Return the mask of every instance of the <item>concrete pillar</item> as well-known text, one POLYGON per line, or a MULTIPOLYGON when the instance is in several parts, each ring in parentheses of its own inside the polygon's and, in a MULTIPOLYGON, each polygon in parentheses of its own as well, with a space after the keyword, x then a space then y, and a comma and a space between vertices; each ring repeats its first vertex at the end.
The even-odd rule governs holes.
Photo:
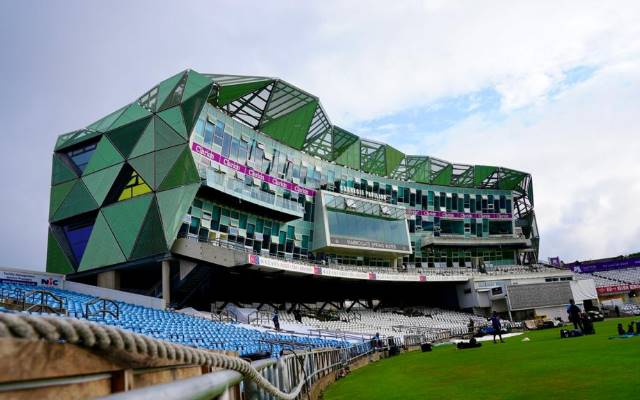
POLYGON ((164 301, 165 307, 166 309, 170 303, 170 264, 168 260, 164 260, 162 263, 162 297, 164 301))
POLYGON ((397 269, 398 265, 398 258, 393 258, 391 261, 391 266, 393 269, 397 269))
POLYGON ((109 271, 103 272, 98 274, 97 279, 97 286, 105 288, 119 290, 120 288, 120 276, 119 271, 111 270, 113 271, 109 271))

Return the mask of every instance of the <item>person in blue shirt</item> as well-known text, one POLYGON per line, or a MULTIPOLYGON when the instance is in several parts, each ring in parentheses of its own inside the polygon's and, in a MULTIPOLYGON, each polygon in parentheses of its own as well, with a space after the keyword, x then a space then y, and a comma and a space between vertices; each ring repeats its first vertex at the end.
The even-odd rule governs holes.
POLYGON ((494 343, 498 343, 496 341, 496 336, 499 336, 501 344, 502 343, 504 343, 501 333, 501 324, 500 319, 496 312, 494 311, 492 316, 490 319, 494 332, 493 333, 493 339, 494 343))

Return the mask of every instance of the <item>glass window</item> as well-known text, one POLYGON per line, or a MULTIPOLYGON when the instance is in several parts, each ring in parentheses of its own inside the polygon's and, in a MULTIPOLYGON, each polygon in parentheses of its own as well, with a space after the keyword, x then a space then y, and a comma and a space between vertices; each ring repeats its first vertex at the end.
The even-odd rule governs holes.
POLYGON ((230 135, 226 133, 223 134, 222 155, 225 157, 229 157, 231 149, 231 143, 232 139, 231 135, 230 135))
POLYGON ((381 243, 385 243, 394 244, 400 246, 409 246, 409 238, 407 234, 407 223, 405 219, 397 220, 388 220, 334 211, 327 211, 330 236, 348 239, 365 240, 381 243))
POLYGON ((224 128, 225 126, 223 122, 219 121, 216 124, 214 135, 214 143, 220 146, 224 145, 223 144, 224 128))
POLYGON ((211 146, 213 142, 213 137, 214 127, 211 123, 207 122, 205 126, 204 133, 204 144, 208 146, 211 146))
POLYGON ((153 191, 151 189, 137 173, 134 169, 131 174, 129 180, 122 191, 117 200, 117 201, 121 201, 153 191))
POLYGON ((66 153, 71 159, 77 168, 82 172, 83 172, 91 157, 96 149, 97 143, 93 143, 89 144, 82 147, 71 150, 66 153))

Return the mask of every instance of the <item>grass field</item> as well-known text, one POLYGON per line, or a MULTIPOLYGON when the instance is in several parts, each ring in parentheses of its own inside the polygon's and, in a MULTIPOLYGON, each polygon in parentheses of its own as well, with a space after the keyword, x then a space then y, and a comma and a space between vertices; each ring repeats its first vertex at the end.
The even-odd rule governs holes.
POLYGON ((452 345, 436 347, 431 353, 413 352, 380 361, 355 371, 329 387, 324 394, 324 400, 359 399, 442 399, 446 400, 465 399, 479 400, 484 399, 627 399, 640 398, 640 337, 610 340, 609 336, 615 335, 617 323, 622 322, 625 327, 632 320, 640 320, 636 318, 611 319, 595 323, 596 335, 560 340, 559 329, 527 332, 523 335, 505 339, 506 343, 484 342, 481 348, 458 350, 452 345), (523 342, 523 337, 529 337, 531 341, 523 342))

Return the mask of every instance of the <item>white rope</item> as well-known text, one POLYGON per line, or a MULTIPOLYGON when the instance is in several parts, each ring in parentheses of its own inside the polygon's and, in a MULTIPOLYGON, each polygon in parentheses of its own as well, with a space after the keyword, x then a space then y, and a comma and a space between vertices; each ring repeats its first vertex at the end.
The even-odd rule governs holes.
POLYGON ((47 316, 34 316, 26 314, 10 314, 0 312, 0 338, 15 338, 35 340, 41 339, 53 343, 61 341, 89 348, 95 348, 101 350, 118 350, 145 357, 174 361, 179 363, 194 364, 237 371, 274 396, 284 400, 292 400, 298 397, 304 384, 304 379, 299 375, 299 384, 289 393, 282 392, 264 377, 248 362, 238 357, 234 357, 219 353, 215 353, 176 344, 127 331, 119 328, 71 318, 47 316))

